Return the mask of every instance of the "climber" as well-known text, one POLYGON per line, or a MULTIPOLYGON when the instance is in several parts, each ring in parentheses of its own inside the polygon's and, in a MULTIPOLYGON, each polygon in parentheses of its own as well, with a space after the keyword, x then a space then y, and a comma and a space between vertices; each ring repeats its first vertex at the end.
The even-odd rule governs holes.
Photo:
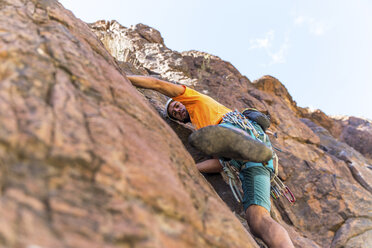
MULTIPOLYGON (((196 127, 197 131, 192 134, 192 141, 196 147, 203 151, 223 159, 231 159, 242 166, 240 173, 240 178, 242 182, 243 194, 243 205, 246 215, 246 219, 253 234, 259 237, 270 247, 294 247, 290 238, 287 232, 281 225, 271 218, 270 213, 271 204, 270 199, 270 173, 268 169, 264 167, 263 162, 270 164, 270 159, 271 153, 267 153, 264 149, 255 149, 256 143, 252 143, 252 139, 244 131, 229 123, 225 123, 223 117, 227 114, 233 115, 237 114, 208 96, 200 93, 188 87, 175 84, 152 77, 146 76, 128 76, 128 78, 134 86, 154 90, 171 98, 167 103, 165 111, 170 118, 185 123, 190 122, 196 127), (255 152, 243 151, 240 147, 241 142, 250 150, 259 152, 256 156, 255 152), (203 139, 207 139, 208 146, 203 143, 203 139), (248 159, 255 162, 247 162, 248 159)), ((205 173, 214 173, 222 171, 222 166, 219 159, 210 159, 197 164, 198 171, 205 173)))

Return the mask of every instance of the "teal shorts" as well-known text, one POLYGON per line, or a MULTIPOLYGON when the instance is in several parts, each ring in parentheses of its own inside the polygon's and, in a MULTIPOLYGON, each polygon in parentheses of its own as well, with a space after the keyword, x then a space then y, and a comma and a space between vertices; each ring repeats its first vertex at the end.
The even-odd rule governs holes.
POLYGON ((270 196, 270 173, 268 169, 263 166, 258 166, 252 167, 245 168, 241 170, 239 176, 242 183, 242 187, 244 195, 243 198, 243 203, 244 211, 246 211, 249 206, 254 205, 258 205, 263 207, 270 212, 271 207, 270 196))

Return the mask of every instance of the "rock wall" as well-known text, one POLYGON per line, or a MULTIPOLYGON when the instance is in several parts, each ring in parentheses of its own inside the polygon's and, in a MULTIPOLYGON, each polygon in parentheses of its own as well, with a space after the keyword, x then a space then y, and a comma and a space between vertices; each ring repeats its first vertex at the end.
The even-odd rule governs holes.
POLYGON ((340 123, 343 128, 340 136, 340 140, 341 140, 357 150, 367 158, 368 158, 372 165, 372 122, 366 119, 354 117, 342 117, 335 119, 340 123))
MULTIPOLYGON (((371 226, 372 214, 372 174, 369 161, 352 142, 344 143, 346 135, 340 135, 351 125, 336 120, 325 115, 314 115, 305 109, 298 107, 282 83, 272 76, 264 76, 253 83, 229 63, 213 55, 197 51, 179 52, 173 51, 166 47, 164 41, 157 30, 142 24, 127 28, 114 21, 100 21, 90 25, 108 50, 120 63, 121 68, 127 73, 157 76, 163 79, 186 85, 211 96, 228 107, 241 110, 247 107, 254 107, 269 113, 274 121, 270 131, 278 133, 278 139, 272 138, 273 145, 281 150, 278 154, 280 162, 280 176, 296 195, 297 202, 292 206, 284 198, 273 202, 272 216, 285 226, 297 247, 368 247, 372 245, 371 226)), ((235 211, 239 219, 245 224, 242 211, 233 200, 220 175, 205 175, 218 193, 228 204, 231 210, 235 211)), ((187 146, 187 135, 192 131, 192 127, 169 121, 165 118, 184 143, 196 162, 207 158, 203 155, 194 151, 187 146)), ((158 112, 164 117, 162 107, 166 99, 158 94, 147 90, 140 90, 158 112)), ((367 149, 370 152, 370 130, 363 128, 367 149)))
POLYGON ((311 111, 307 108, 298 108, 299 112, 302 117, 310 119, 318 125, 323 127, 329 131, 332 136, 347 144, 352 147, 363 155, 367 160, 368 158, 370 164, 372 164, 372 121, 366 119, 350 116, 329 117, 325 113, 320 110, 311 111))
POLYGON ((58 2, 53 0, 2 0, 0 4, 0 212, 0 247, 257 247, 256 243, 195 167, 194 161, 177 136, 142 95, 131 85, 120 66, 86 24, 76 18, 58 2))
POLYGON ((126 74, 154 75, 164 79, 187 85, 213 97, 230 108, 242 109, 249 106, 270 112, 273 122, 272 131, 278 133, 278 139, 273 139, 273 144, 280 149, 280 176, 296 195, 297 203, 292 206, 283 199, 273 202, 272 216, 285 226, 297 247, 372 247, 372 214, 371 177, 370 163, 366 154, 372 149, 359 150, 357 140, 348 141, 355 130, 366 145, 370 145, 368 121, 361 123, 352 118, 326 122, 340 132, 335 133, 296 105, 286 89, 276 78, 266 75, 253 83, 230 64, 213 55, 196 51, 178 53, 167 48, 159 32, 141 23, 128 29, 115 22, 98 22, 89 26, 78 19, 56 0, 2 0, 0 6, 0 247, 254 247, 263 246, 261 242, 251 236, 242 217, 242 209, 232 198, 231 194, 220 175, 203 176, 195 168, 195 161, 206 159, 205 155, 192 149, 187 142, 187 137, 194 130, 192 126, 172 122, 165 118, 162 110, 166 97, 147 90, 136 90, 126 78, 126 74))

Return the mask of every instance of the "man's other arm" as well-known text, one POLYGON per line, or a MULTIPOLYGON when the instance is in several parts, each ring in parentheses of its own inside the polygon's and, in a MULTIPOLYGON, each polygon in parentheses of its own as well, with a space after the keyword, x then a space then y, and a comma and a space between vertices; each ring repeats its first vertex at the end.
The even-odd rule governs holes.
POLYGON ((180 85, 178 85, 165 81, 153 77, 145 76, 127 76, 127 77, 131 82, 134 86, 142 88, 151 89, 163 94, 169 97, 175 97, 181 95, 184 91, 184 87, 180 85))

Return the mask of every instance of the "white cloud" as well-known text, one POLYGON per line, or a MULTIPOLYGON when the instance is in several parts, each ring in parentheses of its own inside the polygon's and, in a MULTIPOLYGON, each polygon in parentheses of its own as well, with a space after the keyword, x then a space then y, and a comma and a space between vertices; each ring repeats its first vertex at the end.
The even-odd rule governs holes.
POLYGON ((266 48, 266 49, 272 46, 271 45, 271 44, 274 38, 274 32, 275 31, 271 30, 270 31, 266 33, 265 38, 258 38, 250 40, 250 45, 249 49, 253 49, 266 48))
POLYGON ((289 45, 289 40, 287 36, 285 40, 285 41, 279 48, 279 50, 274 50, 273 45, 275 37, 275 33, 272 29, 266 33, 264 38, 260 38, 252 39, 249 41, 250 45, 249 50, 256 49, 264 49, 266 53, 266 54, 270 59, 269 63, 262 66, 267 66, 275 64, 285 63, 286 61, 286 56, 288 51, 289 45))
POLYGON ((300 27, 304 26, 308 28, 309 33, 314 35, 316 36, 320 36, 326 33, 330 28, 328 24, 324 22, 315 19, 315 18, 303 16, 297 16, 294 21, 294 24, 299 27, 300 27))
POLYGON ((273 53, 268 50, 268 55, 270 56, 271 60, 269 64, 270 65, 274 64, 278 64, 285 63, 286 61, 286 56, 288 51, 289 45, 289 40, 290 39, 286 38, 285 42, 281 45, 279 50, 273 53))
POLYGON ((303 24, 305 20, 305 17, 303 16, 299 16, 295 18, 295 21, 294 21, 297 26, 299 26, 303 24))

